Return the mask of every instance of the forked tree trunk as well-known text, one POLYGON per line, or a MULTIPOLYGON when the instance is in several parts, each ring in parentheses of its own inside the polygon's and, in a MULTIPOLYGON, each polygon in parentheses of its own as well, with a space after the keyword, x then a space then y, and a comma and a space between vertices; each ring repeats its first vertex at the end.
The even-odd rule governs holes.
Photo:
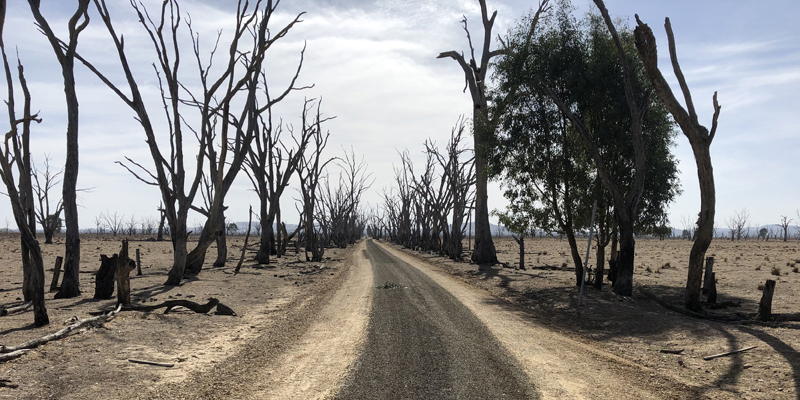
POLYGON ((188 253, 187 248, 188 237, 186 223, 186 218, 178 218, 178 220, 175 227, 170 226, 173 246, 173 265, 168 274, 168 278, 164 285, 174 286, 180 285, 184 275, 188 253))
POLYGON ((656 42, 652 30, 636 16, 637 26, 635 30, 636 46, 639 56, 643 63, 645 71, 657 94, 672 115, 691 144, 696 163, 700 189, 701 203, 695 242, 690 253, 688 274, 684 302, 685 308, 695 311, 701 310, 700 300, 703 265, 705 254, 713 238, 713 227, 715 215, 715 188, 710 149, 717 127, 717 123, 721 108, 718 103, 716 91, 713 97, 714 112, 711 131, 699 124, 689 89, 679 64, 675 47, 675 42, 669 18, 665 18, 665 29, 668 37, 670 57, 674 71, 684 96, 688 110, 679 103, 658 67, 658 59, 656 42))

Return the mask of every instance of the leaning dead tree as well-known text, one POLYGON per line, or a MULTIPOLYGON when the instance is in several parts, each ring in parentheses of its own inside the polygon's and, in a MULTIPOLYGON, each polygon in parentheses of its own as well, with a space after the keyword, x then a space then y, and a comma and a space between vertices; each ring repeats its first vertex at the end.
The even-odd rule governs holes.
POLYGON ((33 15, 37 25, 50 44, 61 67, 67 108, 67 123, 66 136, 67 140, 66 163, 64 168, 62 197, 64 208, 64 219, 66 231, 65 244, 64 275, 60 289, 54 298, 70 298, 80 295, 79 280, 80 252, 80 244, 77 203, 77 183, 79 164, 79 148, 78 144, 79 122, 79 108, 74 75, 74 62, 79 35, 89 24, 88 6, 91 0, 79 0, 77 9, 68 22, 68 37, 66 41, 58 38, 40 11, 40 0, 28 0, 33 15))
POLYGON ((49 323, 44 296, 44 270, 41 250, 35 235, 36 229, 34 217, 29 141, 31 121, 42 121, 36 114, 31 114, 31 98, 24 75, 22 64, 18 61, 18 79, 24 95, 23 112, 22 118, 17 118, 15 106, 14 81, 5 50, 3 31, 7 2, 0 0, 0 53, 2 53, 4 73, 7 87, 7 104, 9 131, 4 135, 3 145, 0 149, 0 173, 11 205, 13 216, 21 236, 21 251, 23 267, 23 293, 25 300, 33 303, 35 326, 43 326, 49 323), (15 166, 19 183, 15 183, 14 170, 15 166))
MULTIPOLYGON (((157 22, 152 19, 142 4, 131 3, 140 23, 147 33, 157 54, 156 70, 167 127, 169 146, 168 152, 160 147, 156 131, 126 54, 122 37, 115 30, 105 0, 93 0, 114 44, 131 94, 126 94, 84 58, 79 59, 133 110, 145 133, 154 165, 154 172, 129 159, 123 166, 138 179, 160 189, 174 250, 173 264, 165 285, 179 285, 188 268, 199 259, 216 239, 225 195, 237 173, 255 133, 256 121, 261 110, 256 99, 258 77, 266 51, 299 21, 300 14, 274 34, 267 27, 278 3, 257 1, 251 6, 249 1, 238 1, 234 31, 228 47, 228 56, 222 68, 212 67, 215 51, 211 52, 207 65, 201 60, 199 40, 190 24, 186 22, 199 72, 200 94, 193 94, 179 77, 180 50, 178 30, 183 27, 178 0, 163 1, 157 22), (206 224, 208 231, 191 254, 187 250, 187 217, 200 186, 207 162, 212 163, 209 174, 214 190, 206 224), (198 140, 197 155, 185 157, 184 129, 191 131, 198 140), (187 123, 189 109, 196 112, 199 126, 192 126, 187 123), (187 174, 187 162, 195 162, 193 175, 187 174), (246 34, 252 34, 252 44, 247 46, 246 34), (208 78, 211 71, 219 73, 215 78, 208 78), (230 142, 233 150, 227 150, 230 142)), ((199 271, 196 263, 189 271, 199 271)))
POLYGON ((30 175, 33 179, 33 188, 37 200, 37 204, 35 209, 36 219, 42 227, 43 232, 45 236, 45 244, 52 244, 52 238, 57 229, 61 228, 61 214, 64 208, 64 203, 59 199, 56 205, 51 210, 51 202, 50 195, 55 187, 60 183, 59 177, 63 172, 63 170, 53 173, 51 172, 49 163, 50 159, 49 156, 45 156, 44 165, 44 171, 38 171, 34 165, 33 170, 30 175))
POLYGON ((670 57, 674 73, 677 78, 686 102, 686 109, 679 103, 658 67, 658 61, 656 41, 651 29, 639 19, 637 14, 636 19, 638 25, 635 30, 636 46, 639 56, 643 63, 648 77, 655 89, 656 93, 670 112, 691 144, 696 161, 701 195, 701 205, 694 244, 690 253, 689 266, 685 296, 685 308, 692 310, 699 310, 703 264, 706 252, 712 240, 715 211, 715 190, 713 172, 710 154, 710 147, 716 131, 721 108, 717 101, 716 91, 713 97, 714 112, 710 131, 699 123, 690 92, 677 58, 676 46, 669 18, 665 18, 665 29, 668 37, 670 57))

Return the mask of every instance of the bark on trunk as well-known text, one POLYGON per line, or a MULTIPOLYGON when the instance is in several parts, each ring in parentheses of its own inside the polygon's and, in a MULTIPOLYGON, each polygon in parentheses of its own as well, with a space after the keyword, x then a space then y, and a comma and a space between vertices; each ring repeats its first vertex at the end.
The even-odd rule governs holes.
POLYGON ((583 268, 582 261, 579 252, 576 240, 574 233, 571 229, 567 229, 566 232, 567 237, 570 248, 571 255, 575 267, 576 285, 580 287, 582 278, 583 268))
POLYGON ((762 321, 766 321, 770 320, 772 315, 771 311, 772 301, 775 289, 776 281, 772 280, 767 280, 764 287, 761 300, 759 304, 759 310, 756 318, 762 321))
POLYGON ((259 222, 261 226, 261 232, 258 252, 257 253, 256 261, 260 264, 269 264, 269 257, 270 253, 269 242, 269 229, 271 225, 269 222, 269 218, 266 195, 261 197, 259 214, 260 216, 259 222))
POLYGON ((186 263, 188 254, 187 249, 187 234, 186 219, 178 218, 178 221, 175 227, 171 227, 171 233, 173 245, 173 265, 169 272, 167 282, 166 280, 165 285, 175 286, 180 284, 183 278, 186 267, 186 263))
POLYGON ((698 311, 702 309, 700 300, 703 269, 703 264, 707 250, 713 238, 713 227, 715 215, 715 186, 709 146, 697 145, 692 144, 697 165, 701 196, 701 207, 695 239, 690 253, 689 266, 685 294, 685 308, 694 311, 698 311))
POLYGON ((613 292, 622 296, 632 296, 632 289, 635 255, 635 240, 633 234, 633 221, 620 221, 619 226, 619 242, 620 248, 619 253, 619 257, 617 261, 617 272, 613 287, 613 292))
MULTIPOLYGON (((475 245, 470 259, 476 264, 489 265, 497 263, 496 250, 492 240, 488 211, 488 200, 487 185, 488 177, 486 169, 486 161, 480 150, 475 150, 476 183, 475 218, 475 245)), ((473 133, 475 141, 474 145, 476 149, 480 149, 483 144, 479 138, 480 134, 473 133)))
POLYGON ((603 281, 604 277, 605 261, 605 245, 603 245, 598 241, 596 252, 596 270, 594 282, 594 287, 598 289, 602 289, 603 281))
POLYGON ((118 255, 114 254, 111 258, 105 255, 101 255, 101 265, 96 273, 95 282, 95 288, 94 299, 109 299, 113 296, 114 290, 114 281, 117 265, 118 255))

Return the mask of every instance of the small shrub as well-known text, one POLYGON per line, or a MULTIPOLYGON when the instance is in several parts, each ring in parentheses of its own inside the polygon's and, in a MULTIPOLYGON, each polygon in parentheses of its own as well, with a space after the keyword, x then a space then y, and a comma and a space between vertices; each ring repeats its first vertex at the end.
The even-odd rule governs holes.
POLYGON ((724 263, 725 262, 729 261, 728 260, 727 257, 723 258, 724 263))
POLYGON ((658 274, 662 273, 661 272, 661 269, 659 268, 660 269, 656 269, 654 272, 658 274))
POLYGON ((769 256, 765 256, 765 261, 770 261, 770 260, 769 256))
POLYGON ((652 272, 651 268, 649 267, 650 266, 646 267, 645 271, 648 272, 652 272))
POLYGON ((798 270, 798 267, 794 267, 792 270, 793 273, 797 273, 800 272, 800 270, 798 270))
POLYGON ((759 291, 763 291, 765 287, 766 286, 762 283, 763 284, 759 284, 757 288, 759 291))
POLYGON ((661 269, 667 269, 671 268, 671 266, 670 262, 666 262, 666 263, 662 265, 661 269))
POLYGON ((778 267, 773 267, 771 270, 771 274, 776 276, 780 276, 781 274, 781 269, 778 267))
POLYGON ((755 270, 757 271, 761 270, 761 265, 760 265, 756 267, 755 270))
POLYGON ((562 263, 561 268, 562 272, 564 269, 565 271, 567 267, 567 263, 565 261, 564 263, 562 263))

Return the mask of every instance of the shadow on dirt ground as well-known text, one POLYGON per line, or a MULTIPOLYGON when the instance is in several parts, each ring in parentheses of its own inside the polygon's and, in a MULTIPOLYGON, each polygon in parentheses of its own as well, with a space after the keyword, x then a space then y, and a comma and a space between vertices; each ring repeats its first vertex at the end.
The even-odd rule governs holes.
MULTIPOLYGON (((755 323, 739 324, 691 318, 666 309, 635 290, 633 297, 623 297, 612 294, 610 284, 605 284, 602 290, 586 285, 582 307, 578 307, 579 288, 574 285, 574 269, 553 267, 560 264, 558 247, 549 247, 550 258, 534 254, 526 260, 527 271, 513 268, 515 253, 509 250, 504 265, 480 266, 407 250, 412 255, 437 266, 472 285, 483 288, 498 297, 497 303, 523 310, 534 322, 652 369, 657 373, 666 373, 690 385, 693 398, 771 398, 800 399, 800 355, 793 343, 800 343, 800 324, 755 323), (758 346, 752 350, 704 361, 704 356, 729 352, 751 346, 758 346), (679 354, 664 354, 660 350, 684 350, 679 354)), ((747 295, 742 295, 735 278, 753 274, 735 269, 735 262, 745 262, 748 253, 737 246, 735 256, 719 254, 722 279, 718 281, 718 307, 703 306, 712 314, 750 319, 756 315, 760 292, 754 293, 756 284, 747 282, 747 295)), ((677 306, 683 305, 685 268, 675 261, 670 264, 663 261, 667 256, 657 252, 653 262, 645 265, 637 263, 635 280, 662 299, 677 306)), ((757 266, 767 260, 766 250, 750 251, 757 266)), ((792 285, 782 283, 782 295, 794 296, 792 285)), ((792 306, 785 300, 777 301, 784 308, 792 306)), ((670 242, 666 245, 679 247, 684 244, 670 242)), ((640 260, 649 258, 640 254, 640 260)))

